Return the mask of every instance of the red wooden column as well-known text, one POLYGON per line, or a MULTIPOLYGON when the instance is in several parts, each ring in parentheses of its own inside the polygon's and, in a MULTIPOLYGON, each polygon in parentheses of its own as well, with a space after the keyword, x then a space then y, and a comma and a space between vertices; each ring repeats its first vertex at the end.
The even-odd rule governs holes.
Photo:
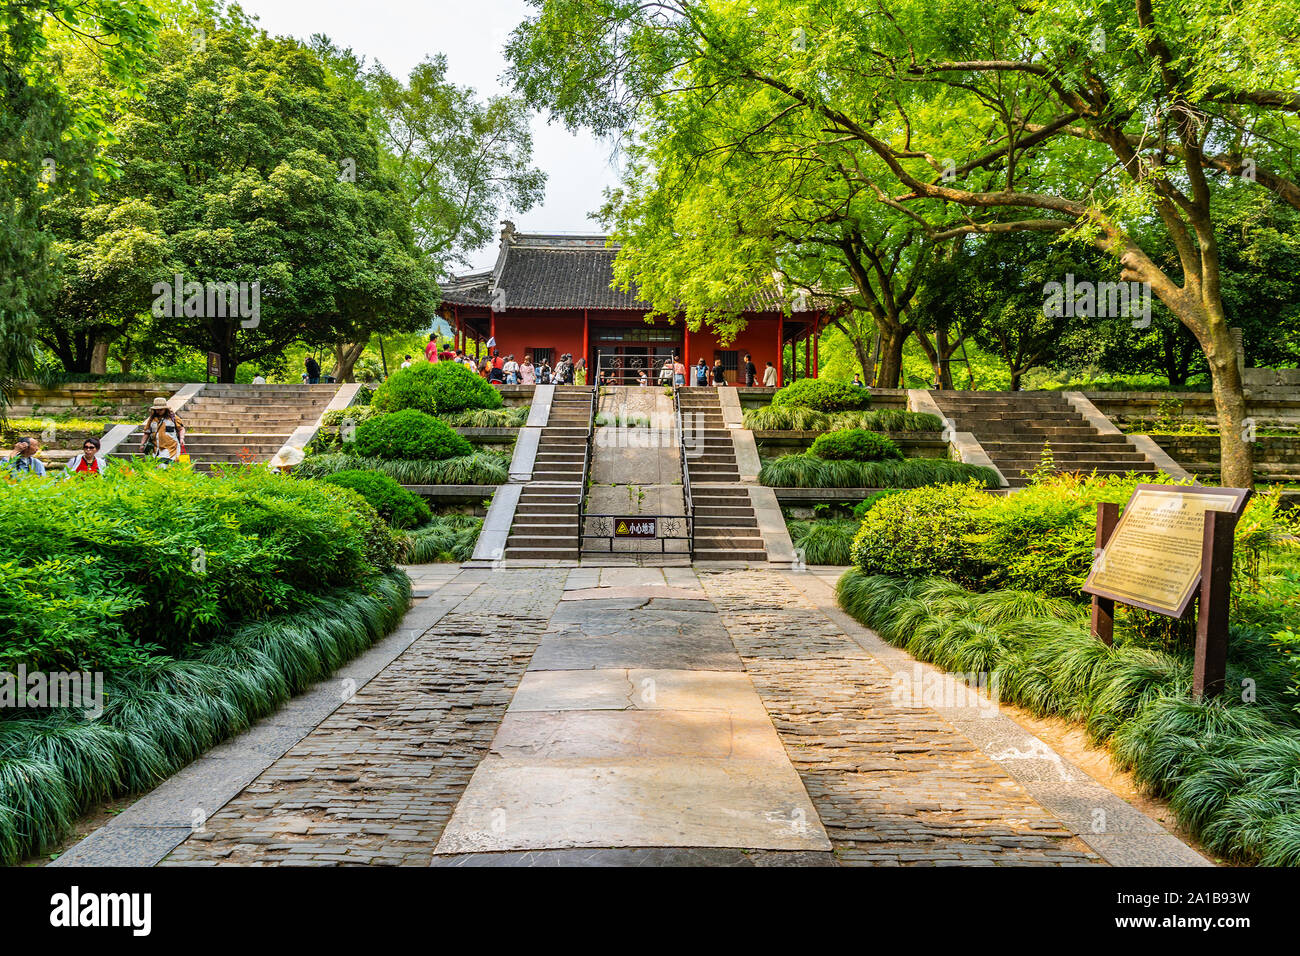
POLYGON ((820 324, 819 319, 814 319, 813 344, 813 354, 812 377, 816 378, 819 377, 819 340, 820 324))
POLYGON ((687 384, 693 384, 690 379, 691 364, 689 358, 689 326, 683 321, 683 338, 682 363, 687 372, 687 384))
POLYGON ((783 387, 784 369, 784 353, 783 330, 784 314, 778 315, 777 334, 777 352, 776 356, 777 382, 777 387, 783 387))
MULTIPOLYGON (((583 313, 584 324, 583 329, 582 360, 585 366, 589 359, 589 324, 588 309, 584 308, 583 313)), ((588 369, 587 374, 587 380, 589 384, 594 382, 594 370, 588 369)))
POLYGON ((811 332, 805 331, 804 341, 805 361, 805 377, 810 377, 812 373, 811 358, 811 332))
MULTIPOLYGON (((493 309, 490 313, 489 336, 495 343, 495 321, 496 311, 493 309)), ((499 348, 499 345, 494 345, 494 348, 499 348)))

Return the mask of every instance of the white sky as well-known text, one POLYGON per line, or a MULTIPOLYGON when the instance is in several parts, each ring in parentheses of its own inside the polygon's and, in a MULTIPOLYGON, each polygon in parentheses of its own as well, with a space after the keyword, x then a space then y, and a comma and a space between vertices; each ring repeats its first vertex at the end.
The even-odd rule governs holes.
MULTIPOLYGON (((509 34, 530 9, 520 0, 361 0, 244 0, 239 4, 270 33, 306 39, 315 33, 325 34, 341 47, 350 47, 357 55, 381 62, 393 75, 405 77, 424 57, 441 52, 447 55, 449 80, 473 87, 483 96, 508 89, 499 79, 507 71, 502 51, 509 34)), ((600 225, 586 217, 600 206, 603 187, 617 183, 617 169, 612 163, 610 146, 587 135, 571 136, 560 124, 548 124, 543 116, 534 117, 534 164, 548 174, 544 201, 527 213, 509 213, 520 231, 596 232, 600 225)), ((496 257, 496 242, 478 251, 470 258, 473 270, 490 268, 496 257)))

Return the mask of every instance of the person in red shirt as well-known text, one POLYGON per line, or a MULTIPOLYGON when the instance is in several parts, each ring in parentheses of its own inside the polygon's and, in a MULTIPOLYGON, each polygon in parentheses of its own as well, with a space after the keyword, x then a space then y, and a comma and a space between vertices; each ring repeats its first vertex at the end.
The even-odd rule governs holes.
POLYGON ((424 349, 427 361, 432 363, 438 361, 438 355, 437 338, 436 333, 431 333, 427 344, 424 349))
POLYGON ((105 459, 100 454, 100 441, 94 437, 85 439, 82 452, 70 459, 65 469, 65 475, 70 475, 74 473, 81 473, 102 475, 106 467, 105 459))
POLYGON ((502 370, 504 366, 504 361, 501 356, 499 349, 493 351, 492 364, 492 368, 499 370, 502 370))

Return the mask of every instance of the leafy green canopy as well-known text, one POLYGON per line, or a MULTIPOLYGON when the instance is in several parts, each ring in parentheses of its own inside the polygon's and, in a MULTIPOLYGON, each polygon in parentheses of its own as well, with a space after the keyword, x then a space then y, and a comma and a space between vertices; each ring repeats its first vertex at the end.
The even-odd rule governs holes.
POLYGON ((38 318, 57 288, 56 262, 40 208, 54 198, 84 189, 96 177, 112 172, 99 148, 106 138, 104 97, 77 96, 69 87, 55 52, 75 42, 91 52, 104 72, 129 91, 135 87, 158 20, 148 6, 136 0, 0 0, 0 62, 4 66, 0 89, 0 415, 4 407, 11 382, 30 373, 38 318))
MULTIPOLYGON (((338 83, 318 54, 294 40, 268 37, 236 12, 216 18, 190 17, 159 35, 158 51, 147 56, 142 95, 112 116, 110 158, 123 170, 120 178, 94 198, 58 203, 50 213, 68 263, 66 285, 42 339, 74 371, 88 368, 90 345, 130 333, 149 348, 191 348, 223 355, 222 379, 230 381, 242 361, 274 362, 292 342, 320 345, 368 338, 371 332, 427 328, 434 316, 438 289, 417 247, 402 186, 386 165, 369 112, 338 83), (250 297, 253 283, 261 290, 258 316, 196 308, 164 309, 154 282, 171 282, 178 273, 185 283, 243 283, 250 297)), ((73 63, 76 81, 89 88, 104 82, 94 64, 73 63)))

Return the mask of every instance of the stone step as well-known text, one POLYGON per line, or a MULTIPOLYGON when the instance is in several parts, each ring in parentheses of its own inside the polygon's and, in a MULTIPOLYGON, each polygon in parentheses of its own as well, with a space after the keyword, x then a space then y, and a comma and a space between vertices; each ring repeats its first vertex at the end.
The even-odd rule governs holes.
POLYGON ((576 539, 576 527, 563 533, 552 534, 516 534, 513 528, 506 542, 506 549, 507 555, 512 549, 529 548, 543 549, 556 548, 569 548, 576 539))
POLYGON ((748 518, 753 519, 754 513, 753 508, 703 506, 695 503, 694 516, 697 520, 703 518, 721 518, 731 521, 748 518))
POLYGON ((695 547, 694 552, 694 560, 698 562, 729 562, 733 561, 766 562, 767 557, 766 551, 759 550, 739 551, 728 549, 718 549, 695 547))
POLYGON ((513 547, 508 544, 504 552, 505 559, 558 561, 563 560, 577 561, 580 557, 576 544, 571 547, 513 547))

